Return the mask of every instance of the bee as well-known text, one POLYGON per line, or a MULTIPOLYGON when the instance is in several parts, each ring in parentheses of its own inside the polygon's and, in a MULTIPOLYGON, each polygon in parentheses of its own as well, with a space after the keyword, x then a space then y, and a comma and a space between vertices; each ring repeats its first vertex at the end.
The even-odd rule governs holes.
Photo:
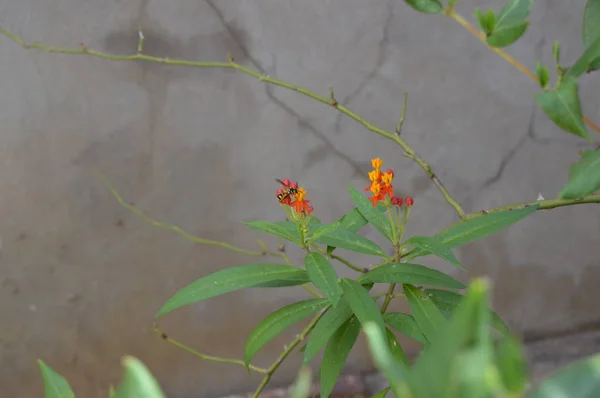
POLYGON ((291 195, 295 195, 298 193, 298 189, 292 186, 291 187, 292 183, 287 180, 285 182, 281 180, 276 178, 275 180, 282 186, 283 192, 277 194, 277 198, 280 202, 284 200, 286 198, 291 195))

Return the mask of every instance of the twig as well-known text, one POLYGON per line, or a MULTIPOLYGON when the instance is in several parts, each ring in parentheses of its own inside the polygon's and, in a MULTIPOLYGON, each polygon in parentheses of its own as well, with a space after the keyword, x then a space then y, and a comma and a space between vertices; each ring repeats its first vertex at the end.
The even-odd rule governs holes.
MULTIPOLYGON (((74 49, 67 49, 47 46, 37 42, 29 44, 19 37, 1 28, 0 32, 26 49, 38 49, 51 53, 74 54, 87 55, 114 61, 146 61, 171 65, 204 68, 212 68, 233 69, 254 77, 260 81, 294 91, 330 106, 332 105, 332 99, 318 94, 306 89, 269 76, 236 63, 229 56, 229 62, 201 62, 157 57, 138 53, 130 55, 115 55, 92 50, 84 46, 74 49)), ((443 185, 436 178, 429 164, 419 157, 415 150, 403 139, 395 134, 371 123, 341 104, 336 104, 335 108, 364 126, 368 130, 393 141, 402 147, 405 153, 425 170, 443 195, 446 200, 456 211, 461 219, 464 215, 464 211, 452 197, 443 185)))
MULTIPOLYGON (((225 363, 230 364, 239 365, 245 368, 246 366, 243 360, 219 357, 203 354, 173 339, 168 336, 163 332, 155 325, 153 327, 153 332, 160 336, 164 340, 173 345, 203 360, 211 361, 221 363, 225 363)), ((267 374, 268 370, 263 368, 258 367, 253 365, 249 365, 248 368, 253 371, 259 373, 263 374, 267 374)))
MULTIPOLYGON (((477 38, 485 45, 520 71, 525 75, 534 81, 540 83, 536 75, 503 50, 499 48, 492 47, 487 44, 485 35, 468 22, 464 17, 456 13, 452 6, 446 13, 446 15, 452 18, 477 38)), ((600 127, 584 115, 583 116, 584 122, 591 128, 600 134, 600 127)))
POLYGON ((326 251, 322 248, 315 244, 311 246, 322 254, 336 260, 350 268, 355 271, 362 273, 364 273, 364 269, 355 265, 349 261, 337 255, 333 254, 328 255, 326 251))

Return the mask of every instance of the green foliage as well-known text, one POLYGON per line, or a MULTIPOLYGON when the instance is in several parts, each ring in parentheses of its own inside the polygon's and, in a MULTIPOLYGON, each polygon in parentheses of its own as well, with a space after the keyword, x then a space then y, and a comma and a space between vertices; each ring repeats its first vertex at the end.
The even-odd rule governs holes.
POLYGON ((540 86, 542 89, 546 89, 548 86, 550 78, 548 69, 542 65, 538 60, 536 63, 536 72, 537 76, 540 86))
POLYGON ((440 329, 444 327, 446 323, 446 319, 428 295, 421 290, 411 285, 404 285, 404 292, 414 318, 419 328, 427 340, 430 341, 437 333, 440 329))
POLYGON ((144 364, 136 358, 129 356, 123 357, 122 364, 124 369, 124 373, 121 384, 118 387, 114 398, 166 398, 158 383, 144 364))
POLYGON ((483 14, 477 8, 475 15, 481 28, 486 35, 486 41, 489 46, 499 48, 506 47, 512 44, 522 37, 529 25, 528 17, 531 11, 532 4, 532 0, 511 0, 500 12, 496 17, 492 9, 483 14))
POLYGON ((407 263, 400 263, 398 264, 392 263, 382 265, 370 271, 357 280, 361 283, 373 282, 376 283, 401 283, 418 284, 461 289, 465 287, 462 283, 456 280, 450 276, 437 270, 426 267, 422 265, 407 263))
POLYGON ((438 0, 405 0, 407 4, 417 11, 424 13, 432 14, 441 13, 444 9, 440 1, 438 0))
POLYGON ((295 383, 291 390, 290 394, 290 398, 306 398, 310 397, 312 377, 312 373, 310 368, 302 368, 298 375, 295 383))
POLYGON ((527 398, 560 398, 564 397, 575 398, 595 398, 600 396, 600 353, 583 360, 581 360, 562 369, 554 375, 543 381, 539 387, 527 395, 527 398))
POLYGON ((315 252, 310 252, 305 258, 305 267, 308 273, 310 279, 314 285, 318 288, 326 295, 333 306, 336 307, 341 299, 341 291, 338 282, 338 277, 336 271, 326 258, 322 254, 315 252))
POLYGON ((568 199, 576 199, 593 193, 600 190, 600 150, 587 150, 582 153, 581 159, 570 167, 569 174, 569 183, 560 191, 560 197, 568 199))
POLYGON ((384 256, 383 250, 374 242, 368 239, 342 228, 338 228, 331 230, 324 233, 315 240, 318 243, 359 253, 378 256, 384 256))
POLYGON ((342 278, 341 283, 343 293, 343 297, 348 303, 354 314, 363 326, 366 322, 372 322, 383 330, 385 328, 383 319, 377 305, 365 289, 360 284, 353 280, 346 278, 342 278))
POLYGON ((244 223, 255 230, 264 232, 268 234, 273 235, 297 244, 300 244, 300 238, 296 224, 292 222, 278 222, 256 221, 250 221, 244 223))
POLYGON ((330 308, 318 321, 309 337, 304 354, 304 363, 307 364, 320 350, 329 340, 333 335, 352 315, 352 310, 349 304, 344 300, 342 300, 337 308, 330 308))
POLYGON ((74 398, 75 396, 69 384, 64 377, 51 368, 41 360, 37 360, 41 371, 44 387, 44 398, 74 398))
POLYGON ((459 262, 451 250, 451 246, 444 242, 438 237, 415 236, 406 240, 405 245, 413 246, 425 255, 428 254, 432 254, 441 258, 456 266, 458 268, 464 270, 463 266, 459 262))
MULTIPOLYGON (((586 49, 593 45, 596 40, 600 37, 600 0, 587 0, 584 10, 582 29, 583 45, 586 49)), ((600 56, 596 59, 591 61, 587 71, 591 72, 600 69, 600 56)))
POLYGON ((422 343, 426 345, 427 341, 421 330, 414 319, 414 317, 408 314, 395 312, 388 312, 383 315, 384 321, 387 325, 391 327, 410 338, 422 343))
POLYGON ((380 210, 373 207, 371 202, 361 193, 351 186, 350 185, 349 190, 350 196, 358 210, 364 217, 381 235, 385 237, 391 242, 393 241, 392 225, 390 223, 390 219, 380 210))

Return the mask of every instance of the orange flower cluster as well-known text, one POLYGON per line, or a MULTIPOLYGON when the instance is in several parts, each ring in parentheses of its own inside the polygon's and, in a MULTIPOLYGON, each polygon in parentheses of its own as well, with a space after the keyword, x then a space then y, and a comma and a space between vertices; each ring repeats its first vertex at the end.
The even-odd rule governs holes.
POLYGON ((305 199, 306 193, 305 187, 298 187, 298 182, 293 182, 286 178, 285 180, 281 181, 282 187, 276 191, 276 196, 281 204, 295 208, 296 212, 308 215, 313 212, 313 207, 308 204, 312 201, 305 199))
POLYGON ((369 199, 373 204, 373 208, 387 197, 394 197, 393 190, 392 181, 394 177, 394 172, 390 169, 382 173, 380 170, 383 164, 382 160, 379 157, 371 160, 373 169, 369 174, 370 185, 364 191, 371 191, 372 195, 369 199))

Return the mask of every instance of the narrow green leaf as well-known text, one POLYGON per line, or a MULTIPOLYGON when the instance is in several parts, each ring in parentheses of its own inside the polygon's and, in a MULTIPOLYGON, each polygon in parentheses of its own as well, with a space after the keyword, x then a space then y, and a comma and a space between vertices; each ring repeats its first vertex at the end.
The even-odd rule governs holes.
POLYGON ((385 256, 381 248, 375 243, 373 241, 341 228, 337 228, 337 229, 325 232, 325 233, 316 239, 316 242, 330 246, 340 248, 359 253, 380 256, 385 256))
POLYGON ((359 230, 364 226, 368 224, 368 221, 356 207, 349 212, 344 215, 339 221, 339 226, 347 230, 355 233, 359 230))
POLYGON ((522 37, 526 30, 529 25, 529 21, 523 21, 523 22, 516 24, 502 27, 496 26, 491 35, 486 38, 486 43, 492 47, 499 48, 507 47, 517 41, 521 37, 522 37))
POLYGON ((560 191, 560 197, 567 199, 574 199, 586 196, 600 190, 600 150, 587 150, 582 153, 581 159, 570 167, 569 174, 569 183, 560 191))
POLYGON ((44 385, 44 398, 74 398, 75 396, 69 384, 65 378, 43 362, 40 358, 38 361, 44 385))
POLYGON ((393 233, 390 219, 386 215, 376 208, 374 208, 371 202, 362 194, 353 187, 349 185, 349 193, 351 198, 359 211, 380 234, 390 241, 393 241, 393 233))
POLYGON ((127 356, 122 359, 122 363, 124 370, 124 375, 116 393, 116 398, 166 398, 159 385, 146 366, 139 360, 131 356, 127 356))
POLYGON ((244 223, 252 229, 264 232, 268 234, 273 235, 294 243, 300 243, 300 238, 297 225, 295 223, 287 221, 281 222, 255 221, 249 221, 244 223))
POLYGON ((405 0, 407 4, 417 11, 424 13, 432 14, 441 13, 444 9, 442 5, 439 0, 405 0))
POLYGON ((113 385, 111 384, 109 387, 109 398, 116 398, 116 392, 113 385))
POLYGON ((565 76, 568 77, 576 78, 580 77, 583 73, 590 72, 598 69, 598 64, 600 64, 600 37, 597 37, 594 41, 587 46, 582 54, 576 62, 568 70, 565 76))
POLYGON ((408 360, 400 344, 397 340, 393 332, 386 328, 386 332, 388 344, 392 355, 395 359, 397 361, 407 366, 408 366, 408 360))
POLYGON ((290 398, 307 398, 310 396, 312 384, 312 371, 308 368, 302 368, 298 375, 295 383, 290 393, 290 398))
POLYGON ((449 262, 458 268, 464 270, 462 266, 456 258, 452 251, 450 246, 437 237, 413 236, 405 241, 405 244, 414 246, 424 252, 435 255, 449 262))
POLYGON ((409 371, 407 367, 393 357, 391 353, 385 332, 376 323, 370 322, 363 325, 370 351, 374 362, 376 366, 384 375, 388 381, 395 397, 401 397, 416 396, 411 394, 407 384, 409 375, 409 371))
POLYGON ((511 0, 500 12, 497 17, 496 28, 500 29, 509 26, 521 23, 528 17, 531 11, 533 0, 511 0))
POLYGON ((324 293, 334 307, 337 306, 341 298, 341 294, 338 282, 338 277, 334 268, 324 256, 317 252, 310 252, 305 258, 305 267, 312 283, 324 293))
POLYGON ((554 59, 556 64, 560 64, 560 42, 558 41, 554 41, 552 50, 553 58, 554 59))
POLYGON ((582 360, 581 360, 562 369, 552 376, 543 381, 539 387, 527 395, 527 398, 596 398, 600 396, 600 353, 582 360))
POLYGON ((383 314, 384 322, 388 325, 406 336, 424 344, 429 343, 419 328, 416 322, 412 316, 408 314, 395 312, 391 312, 383 314))
POLYGON ((590 139, 583 120, 578 92, 578 84, 576 79, 572 77, 565 77, 559 87, 552 91, 546 91, 535 94, 535 99, 540 107, 553 122, 563 130, 584 138, 589 141, 590 139))
POLYGON ((482 31, 488 36, 492 33, 495 27, 495 22, 496 24, 495 18, 496 18, 493 10, 489 9, 483 14, 480 9, 476 7, 475 12, 475 17, 482 31))
POLYGON ((418 264, 404 263, 391 263, 382 265, 371 270, 359 278, 358 282, 362 284, 367 282, 382 283, 403 283, 435 286, 452 288, 457 289, 465 289, 465 285, 443 272, 418 264))
MULTIPOLYGON (((584 9, 582 32, 584 49, 590 47, 596 39, 600 38, 600 0, 588 0, 584 9)), ((590 72, 600 69, 600 59, 599 59, 591 63, 589 67, 590 72)))
POLYGON ((318 238, 320 236, 329 231, 336 229, 340 227, 338 223, 333 223, 331 224, 324 225, 320 224, 313 224, 313 225, 310 232, 307 237, 307 242, 311 242, 318 238))
MULTIPOLYGON (((431 298, 434 303, 446 317, 450 318, 455 310, 465 297, 455 292, 446 290, 432 289, 426 289, 424 292, 431 298)), ((498 315, 498 314, 490 310, 491 315, 490 326, 491 326, 505 336, 510 336, 511 332, 509 328, 503 320, 498 315)))
POLYGON ((167 301, 155 316, 156 318, 183 306, 244 288, 259 287, 281 287, 301 285, 310 281, 307 272, 302 269, 282 264, 253 264, 229 268, 215 272, 195 281, 180 290, 167 301))
POLYGON ((249 335, 246 341, 244 351, 244 360, 247 366, 252 359, 263 346, 271 341, 278 335, 289 327, 299 322, 326 307, 329 303, 327 299, 310 299, 308 300, 300 301, 283 307, 271 313, 258 324, 249 335))
POLYGON ((388 387, 386 388, 381 390, 374 395, 373 396, 372 398, 385 398, 388 393, 389 393, 390 389, 390 387, 388 387))
POLYGON ((352 310, 349 305, 345 300, 342 300, 336 308, 330 307, 319 320, 310 334, 308 340, 304 354, 304 362, 305 366, 314 357, 333 335, 352 315, 352 310))
POLYGON ((536 71, 540 86, 543 89, 547 88, 549 81, 550 78, 548 69, 542 65, 538 60, 536 63, 536 71))
POLYGON ((409 284, 404 285, 404 291, 413 316, 419 328, 429 342, 435 336, 439 329, 445 326, 447 322, 444 316, 426 293, 409 284))
POLYGON ((368 322, 372 322, 383 329, 384 329, 384 322, 381 314, 379 308, 372 297, 368 293, 358 282, 347 278, 341 278, 341 284, 344 300, 349 304, 352 311, 356 316, 362 325, 368 322))
POLYGON ((521 346, 517 340, 512 336, 508 336, 501 341, 496 351, 496 359, 497 367, 505 389, 512 395, 519 396, 524 392, 527 381, 527 373, 526 360, 521 346))
POLYGON ((329 397, 342 370, 349 354, 352 348, 356 342, 361 329, 360 323, 356 317, 352 316, 336 331, 327 344, 321 366, 320 376, 321 384, 321 397, 329 397))

